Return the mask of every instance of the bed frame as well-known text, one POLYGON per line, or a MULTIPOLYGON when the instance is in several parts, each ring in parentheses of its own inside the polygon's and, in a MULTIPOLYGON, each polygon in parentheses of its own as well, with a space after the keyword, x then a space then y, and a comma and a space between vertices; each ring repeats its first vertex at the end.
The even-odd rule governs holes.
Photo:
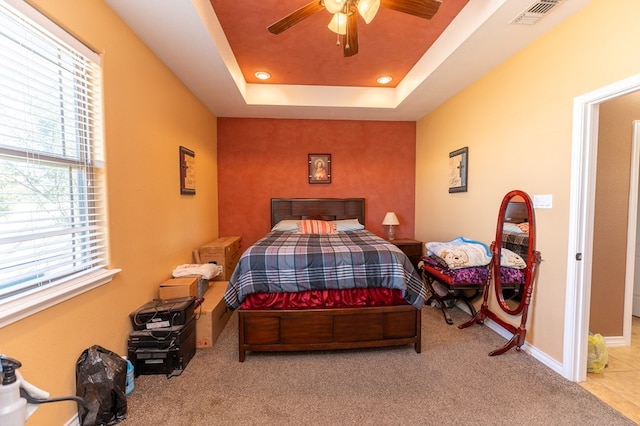
MULTIPOLYGON (((247 351, 311 351, 382 347, 400 345, 413 344, 416 352, 421 353, 421 311, 410 305, 397 306, 327 309, 290 310, 250 310, 238 309, 239 351, 239 361, 243 363, 247 351)), ((330 198, 328 199, 272 199, 272 226, 283 219, 311 219, 334 220, 358 218, 361 224, 365 224, 365 202, 363 198, 350 198, 344 199, 330 198)))

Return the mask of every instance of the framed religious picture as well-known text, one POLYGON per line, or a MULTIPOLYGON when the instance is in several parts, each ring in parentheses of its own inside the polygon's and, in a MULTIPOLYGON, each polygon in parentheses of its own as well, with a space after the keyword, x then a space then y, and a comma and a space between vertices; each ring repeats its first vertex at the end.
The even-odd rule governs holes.
POLYGON ((183 194, 192 195, 196 193, 195 184, 195 152, 186 148, 180 145, 179 149, 180 169, 180 193, 183 194))
POLYGON ((467 192, 468 176, 468 147, 465 147, 449 153, 449 193, 463 192, 467 192))
POLYGON ((327 184, 331 183, 331 154, 308 154, 308 178, 310 184, 327 184))

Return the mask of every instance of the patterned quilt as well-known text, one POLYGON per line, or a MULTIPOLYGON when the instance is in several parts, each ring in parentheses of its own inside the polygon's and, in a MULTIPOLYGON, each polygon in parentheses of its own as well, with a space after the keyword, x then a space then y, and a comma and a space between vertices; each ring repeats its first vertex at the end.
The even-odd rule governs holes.
POLYGON ((224 298, 227 305, 232 309, 238 308, 247 295, 253 293, 286 292, 296 292, 310 290, 337 289, 377 287, 393 288, 401 290, 406 301, 419 309, 423 306, 426 292, 421 279, 408 258, 399 248, 366 230, 340 232, 333 234, 300 234, 292 232, 272 231, 245 251, 241 257, 228 285, 224 298))
POLYGON ((523 260, 527 261, 528 254, 529 234, 525 233, 521 233, 503 232, 502 237, 502 247, 506 248, 512 251, 521 256, 523 260))

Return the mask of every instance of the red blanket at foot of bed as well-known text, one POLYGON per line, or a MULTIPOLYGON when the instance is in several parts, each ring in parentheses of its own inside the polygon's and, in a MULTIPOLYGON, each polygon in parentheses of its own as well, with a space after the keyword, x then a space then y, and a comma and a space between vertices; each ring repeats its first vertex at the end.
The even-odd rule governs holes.
POLYGON ((407 303, 402 294, 402 290, 383 288, 356 288, 339 290, 333 289, 304 291, 295 293, 256 293, 247 295, 241 306, 242 309, 291 309, 367 307, 406 305, 407 303))

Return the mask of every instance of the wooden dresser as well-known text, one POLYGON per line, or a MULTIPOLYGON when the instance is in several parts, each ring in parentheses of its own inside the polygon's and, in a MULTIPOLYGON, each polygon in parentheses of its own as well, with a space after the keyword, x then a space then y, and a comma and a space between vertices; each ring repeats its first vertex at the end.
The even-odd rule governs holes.
POLYGON ((241 236, 229 236, 227 237, 221 237, 205 245, 200 247, 199 251, 200 261, 203 263, 215 263, 223 268, 222 272, 217 276, 212 279, 216 281, 229 281, 230 278, 238 262, 240 255, 240 248, 241 236))

